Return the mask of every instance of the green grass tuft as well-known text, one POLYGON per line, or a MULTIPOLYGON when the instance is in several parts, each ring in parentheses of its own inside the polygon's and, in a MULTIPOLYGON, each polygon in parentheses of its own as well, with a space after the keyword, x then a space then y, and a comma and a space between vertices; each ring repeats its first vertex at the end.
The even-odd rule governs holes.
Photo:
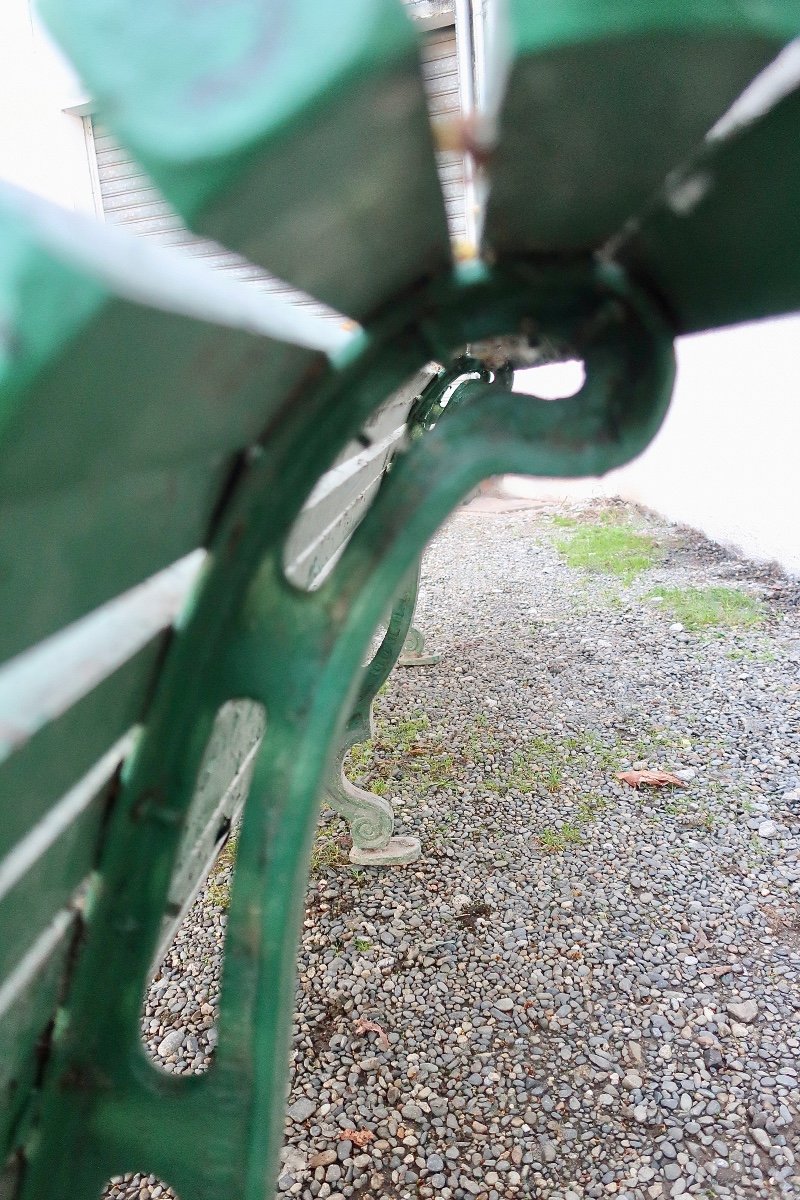
POLYGON ((657 589, 651 595, 661 597, 674 618, 688 630, 697 630, 715 627, 734 628, 751 627, 760 623, 764 614, 763 603, 744 592, 734 588, 716 586, 707 588, 657 589))
POLYGON ((344 855, 338 836, 320 832, 315 839, 311 852, 310 871, 312 875, 319 874, 322 870, 342 865, 347 861, 344 855))
POLYGON ((588 572, 615 575, 628 584, 640 574, 652 567, 658 558, 658 548, 655 539, 625 526, 601 523, 583 526, 577 529, 570 538, 558 540, 555 544, 557 549, 570 567, 588 572))
POLYGON ((407 720, 391 724, 378 717, 375 737, 351 748, 346 765, 346 772, 369 790, 379 795, 385 795, 398 785, 409 785, 417 795, 435 788, 448 789, 455 786, 457 766, 454 756, 443 744, 441 729, 432 729, 429 718, 419 711, 407 720))
POLYGON ((235 867, 238 842, 238 831, 231 834, 219 855, 209 875, 206 887, 206 896, 210 903, 226 910, 230 907, 231 889, 235 867))
POLYGON ((583 837, 579 829, 572 823, 566 822, 556 829, 545 828, 538 835, 538 840, 543 850, 550 853, 562 853, 568 846, 583 843, 583 837))

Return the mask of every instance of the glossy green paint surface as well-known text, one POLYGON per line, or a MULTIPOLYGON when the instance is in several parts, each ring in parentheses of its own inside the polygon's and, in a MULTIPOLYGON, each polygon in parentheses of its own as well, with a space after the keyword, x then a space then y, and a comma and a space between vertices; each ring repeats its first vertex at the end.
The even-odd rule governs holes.
POLYGON ((403 288, 438 271, 451 261, 446 219, 434 162, 415 33, 398 0, 346 0, 329 4, 308 0, 280 3, 249 0, 187 8, 181 0, 80 0, 67 5, 49 0, 41 6, 90 88, 109 126, 136 156, 171 203, 193 229, 220 242, 350 316, 361 319, 403 288))
POLYGON ((764 116, 709 144, 671 180, 667 191, 632 228, 616 251, 618 257, 665 301, 680 332, 692 332, 789 312, 800 308, 800 233, 796 216, 800 210, 800 91, 793 91, 764 116))
POLYGON ((778 0, 757 5, 695 0, 553 0, 546 4, 510 0, 512 65, 500 118, 499 142, 491 167, 491 188, 485 234, 488 244, 500 255, 524 252, 571 253, 596 249, 641 210, 669 172, 699 146, 706 132, 751 80, 800 30, 800 4, 795 0, 778 0))
POLYGON ((45 6, 116 128, 195 225, 366 319, 363 332, 331 356, 278 343, 232 315, 162 257, 145 287, 139 247, 120 254, 87 224, 63 237, 37 204, 0 203, 0 659, 26 648, 199 544, 210 548, 206 566, 175 632, 152 639, 23 745, 4 729, 0 800, 7 856, 0 864, 0 934, 8 964, 0 1046, 1 1148, 21 1162, 21 1200, 95 1200, 108 1176, 132 1169, 158 1174, 185 1200, 261 1200, 273 1190, 281 1137, 298 931, 319 797, 339 745, 363 725, 410 618, 416 568, 424 545, 460 498, 487 475, 506 472, 569 476, 602 473, 640 453, 660 427, 672 390, 674 332, 794 305, 796 158, 780 150, 795 128, 794 99, 731 141, 709 145, 701 164, 714 183, 676 223, 673 208, 645 203, 740 85, 797 27, 795 4, 511 4, 514 52, 487 228, 502 262, 451 269, 411 29, 389 0, 273 6, 246 0, 224 6, 138 3, 49 0, 45 6), (204 1077, 167 1076, 144 1057, 139 1034, 140 1003, 168 915, 195 874, 223 780, 242 767, 224 733, 263 710, 265 722, 244 814, 228 925, 216 1060, 204 1077), (335 568, 315 592, 288 581, 286 547, 302 506, 332 464, 393 394, 431 360, 445 365, 410 417, 417 435, 407 439, 335 568), (468 355, 471 344, 512 334, 546 353, 584 359, 587 381, 575 398, 549 402, 513 394, 468 355), (132 722, 143 727, 120 780, 105 778, 45 846, 46 818, 132 722), (744 231, 733 204, 739 189, 760 226, 742 270, 730 266, 730 242, 744 231), (772 223, 756 175, 770 169, 782 196, 772 223), (362 667, 374 632, 394 602, 389 631, 371 665, 362 667), (621 224, 644 209, 651 215, 619 237, 621 224), (458 392, 443 411, 444 392, 460 378, 458 392), (36 955, 18 975, 24 946, 36 955))

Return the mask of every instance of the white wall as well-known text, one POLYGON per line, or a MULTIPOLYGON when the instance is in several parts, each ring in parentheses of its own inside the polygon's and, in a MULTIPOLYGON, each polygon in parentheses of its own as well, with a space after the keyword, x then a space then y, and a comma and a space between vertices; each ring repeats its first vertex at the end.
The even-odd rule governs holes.
POLYGON ((64 112, 64 108, 80 99, 78 83, 47 39, 32 13, 29 0, 0 0, 0 179, 6 179, 71 208, 94 212, 92 181, 81 117, 64 112))
POLYGON ((678 343, 678 376, 670 412, 656 440, 635 462, 596 481, 509 481, 514 492, 565 499, 616 495, 642 503, 671 519, 692 525, 713 539, 760 561, 777 561, 789 572, 800 576, 800 318, 793 317, 682 339, 678 343))
POLYGON ((760 560, 776 560, 790 573, 800 574, 800 318, 794 317, 681 340, 678 349, 678 380, 670 412, 659 436, 639 459, 607 480, 619 495, 642 502, 672 518, 695 526, 715 540, 760 560))

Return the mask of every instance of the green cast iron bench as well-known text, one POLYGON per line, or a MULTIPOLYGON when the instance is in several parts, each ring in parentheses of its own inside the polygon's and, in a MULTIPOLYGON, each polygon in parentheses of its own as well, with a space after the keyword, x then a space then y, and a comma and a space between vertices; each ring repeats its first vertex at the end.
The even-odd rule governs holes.
POLYGON ((800 92, 795 88, 704 138, 749 81, 800 31, 798 2, 510 0, 495 24, 483 118, 455 132, 485 165, 487 197, 480 255, 453 264, 411 22, 394 0, 184 5, 175 0, 43 0, 44 14, 96 97, 101 115, 195 232, 219 242, 360 323, 353 336, 236 288, 217 277, 9 190, 0 197, 0 650, 1 669, 0 856, 0 1195, 32 1200, 96 1200, 108 1178, 133 1169, 158 1174, 185 1200, 260 1200, 273 1189, 281 1136, 298 932, 319 799, 376 679, 393 656, 423 546, 458 500, 488 474, 596 475, 629 460, 651 441, 670 402, 675 336, 796 310, 800 301, 800 256, 795 216, 800 198, 800 92), (163 1074, 142 1051, 138 1017, 152 963, 231 814, 194 826, 198 795, 218 801, 231 784, 244 808, 226 940, 215 1062, 203 1077, 163 1074), (431 395, 408 416, 407 430, 365 513, 316 589, 292 581, 289 541, 316 487, 384 405, 433 361, 460 392, 454 411, 431 395), (504 375, 463 374, 464 354, 488 338, 550 357, 581 357, 587 380, 577 396, 551 403, 513 394, 504 375), (372 637, 392 604, 391 634, 365 669, 372 637))

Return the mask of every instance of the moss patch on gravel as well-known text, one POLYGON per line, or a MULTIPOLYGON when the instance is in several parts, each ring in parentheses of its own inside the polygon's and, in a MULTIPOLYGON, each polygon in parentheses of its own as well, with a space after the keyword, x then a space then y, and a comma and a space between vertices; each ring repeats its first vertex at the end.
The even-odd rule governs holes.
POLYGON ((373 793, 385 795, 389 789, 391 781, 407 782, 417 795, 432 789, 446 789, 455 785, 457 766, 453 753, 443 744, 441 730, 432 728, 428 716, 417 712, 408 720, 392 724, 378 715, 375 722, 376 730, 375 737, 352 748, 348 756, 347 774, 373 793))
POLYGON ((572 822, 565 822, 560 826, 554 829, 548 828, 544 829, 537 835, 537 839, 542 849, 548 853, 561 853, 569 846, 583 843, 583 837, 578 826, 572 822))
POLYGON ((709 628, 739 628, 757 626, 763 619, 765 609, 759 600, 738 589, 721 586, 714 586, 705 588, 690 587, 686 588, 657 588, 650 595, 661 598, 672 616, 688 630, 694 631, 709 628))
POLYGON ((594 775, 599 779, 604 777, 610 769, 615 768, 624 752, 616 740, 609 744, 592 730, 578 735, 566 735, 560 738, 552 738, 540 735, 530 738, 521 750, 515 751, 511 758, 511 769, 498 779, 485 783, 490 790, 505 794, 510 788, 524 792, 540 788, 556 794, 567 780, 594 775))
POLYGON ((576 526, 570 536, 557 539, 554 545, 569 567, 593 573, 614 575, 627 584, 654 565, 659 557, 659 545, 653 537, 634 530, 630 526, 601 521, 601 522, 576 526))

